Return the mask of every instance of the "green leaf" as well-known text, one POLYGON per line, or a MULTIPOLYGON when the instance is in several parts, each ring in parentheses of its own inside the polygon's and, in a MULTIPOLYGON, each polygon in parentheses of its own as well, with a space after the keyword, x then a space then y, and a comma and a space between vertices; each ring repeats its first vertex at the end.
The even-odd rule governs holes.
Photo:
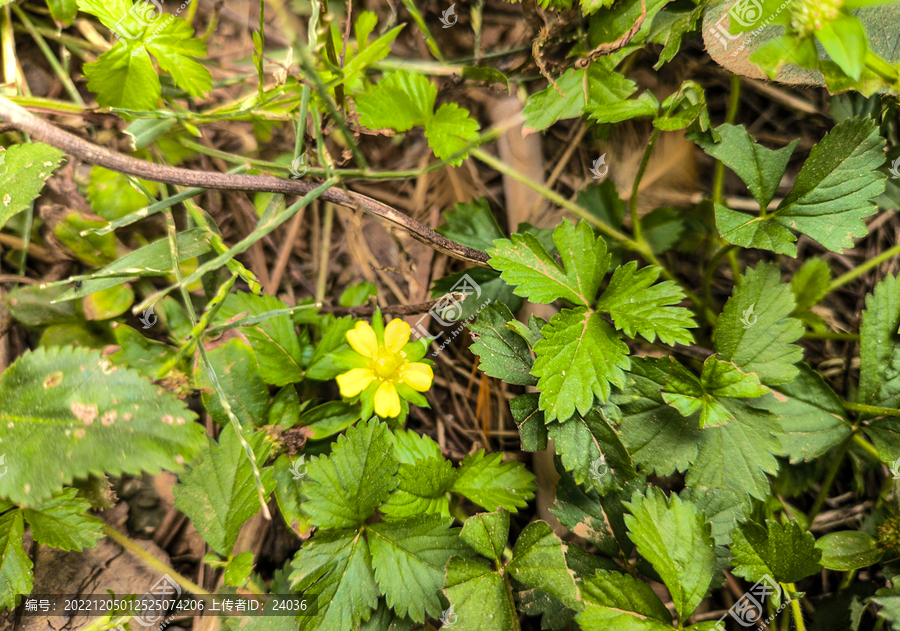
POLYGON ((756 143, 743 127, 724 123, 715 129, 721 137, 721 142, 714 142, 710 134, 692 134, 687 137, 699 145, 708 155, 720 161, 733 171, 742 179, 761 208, 765 209, 773 198, 793 152, 799 142, 799 139, 778 150, 770 150, 756 143))
POLYGON ((456 556, 451 558, 447 566, 444 591, 452 606, 456 619, 455 631, 520 631, 520 626, 511 591, 502 574, 494 570, 484 561, 456 556))
POLYGON ((434 281, 431 292, 432 298, 440 298, 452 293, 462 291, 464 282, 470 292, 465 300, 450 303, 444 306, 436 306, 435 313, 439 318, 456 322, 469 322, 490 304, 497 303, 505 304, 512 311, 517 313, 524 301, 513 293, 514 288, 501 279, 499 272, 488 268, 471 268, 463 271, 454 273, 434 281))
POLYGON ((450 239, 477 250, 484 251, 492 247, 494 240, 504 238, 504 234, 499 226, 486 198, 482 197, 468 203, 462 202, 454 204, 454 210, 444 212, 443 216, 446 223, 436 231, 450 239))
POLYGON ((627 384, 622 393, 613 395, 612 400, 622 410, 622 421, 619 427, 624 445, 635 461, 648 472, 663 476, 670 475, 675 471, 685 471, 697 456, 700 433, 675 409, 666 403, 661 392, 667 382, 671 366, 667 358, 633 357, 627 377, 627 384))
POLYGON ((781 455, 790 458, 791 463, 808 462, 826 454, 829 450, 844 441, 851 433, 850 425, 846 419, 840 398, 817 373, 805 364, 800 363, 800 372, 794 381, 774 387, 773 393, 754 403, 778 416, 784 431, 780 438, 782 445, 781 455))
POLYGON ((684 299, 684 293, 672 280, 654 284, 662 270, 654 265, 638 270, 636 261, 632 261, 617 268, 597 305, 598 310, 609 313, 617 329, 622 330, 629 338, 635 338, 638 333, 651 343, 655 341, 657 336, 666 344, 671 345, 678 343, 688 345, 693 343, 693 338, 688 329, 696 326, 688 309, 674 306, 684 299))
POLYGON ((153 34, 144 39, 144 44, 157 61, 161 69, 170 74, 176 85, 193 97, 202 97, 212 88, 211 72, 192 58, 205 56, 207 52, 204 40, 193 37, 193 29, 187 20, 172 16, 167 16, 162 25, 153 29, 153 34))
POLYGON ((292 562, 294 570, 291 575, 294 589, 308 595, 317 595, 318 614, 314 616, 303 616, 299 618, 301 631, 310 631, 324 629, 353 629, 363 620, 368 620, 372 611, 377 605, 380 594, 371 563, 371 556, 366 538, 357 530, 339 530, 335 531, 320 531, 302 547, 292 562))
POLYGON ((599 314, 582 308, 566 309, 553 316, 549 324, 542 329, 543 338, 533 347, 536 357, 532 371, 533 375, 539 377, 537 388, 541 392, 540 406, 546 413, 546 421, 569 419, 576 411, 586 415, 593 405, 595 395, 602 403, 610 397, 610 382, 622 388, 625 382, 624 370, 629 368, 628 348, 599 314))
POLYGON ((108 1, 102 0, 77 0, 78 9, 96 16, 104 26, 111 30, 115 30, 119 20, 125 16, 132 6, 131 0, 112 0, 108 1))
POLYGON ((111 319, 122 315, 134 303, 134 292, 129 285, 119 285, 95 293, 85 298, 82 303, 82 307, 85 314, 85 318, 90 321, 98 321, 111 319))
POLYGON ((365 281, 349 287, 343 291, 339 299, 339 305, 343 307, 354 307, 364 305, 370 297, 377 295, 378 289, 376 285, 367 281, 365 281))
POLYGON ((477 121, 469 116, 469 111, 464 108, 460 108, 456 103, 443 103, 425 125, 425 136, 436 157, 458 167, 469 154, 464 153, 451 161, 450 157, 462 150, 468 145, 475 142, 479 139, 478 131, 480 127, 477 121))
POLYGON ((147 50, 142 46, 127 44, 122 40, 119 44, 101 55, 96 62, 85 64, 83 70, 88 80, 87 88, 97 94, 97 101, 100 107, 114 107, 138 110, 155 110, 161 94, 160 83, 147 50))
POLYGON ((475 503, 491 511, 501 508, 514 512, 519 508, 524 508, 533 497, 536 489, 534 475, 527 470, 523 463, 514 461, 503 462, 501 453, 486 455, 483 449, 475 453, 465 457, 458 470, 458 476, 451 488, 453 492, 462 494, 475 503))
POLYGON ((581 589, 585 602, 591 605, 606 607, 657 620, 671 626, 672 622, 672 617, 669 611, 660 600, 649 584, 627 574, 600 570, 593 576, 584 579, 581 589))
POLYGON ((800 321, 789 317, 796 305, 789 286, 780 281, 781 272, 777 266, 769 263, 760 263, 754 268, 748 268, 731 297, 726 304, 716 326, 715 344, 722 360, 729 361, 746 373, 755 373, 764 385, 775 385, 792 381, 798 372, 796 364, 802 357, 803 349, 791 343, 801 337, 804 329, 800 321))
POLYGON ((86 513, 91 509, 89 501, 76 497, 78 489, 68 488, 61 493, 33 509, 23 509, 24 516, 32 531, 35 540, 40 543, 65 550, 75 550, 79 552, 86 548, 93 548, 99 539, 103 538, 102 521, 86 513))
POLYGON ((60 22, 66 26, 71 26, 74 19, 77 14, 78 8, 75 0, 48 0, 48 7, 54 20, 60 22))
POLYGON ((342 528, 355 527, 363 523, 385 500, 398 483, 396 475, 398 462, 393 453, 393 448, 387 427, 376 419, 356 424, 337 440, 330 455, 314 457, 307 467, 307 481, 304 486, 304 495, 309 499, 303 508, 312 518, 315 525, 324 528, 342 528))
POLYGON ((823 21, 822 27, 815 32, 816 39, 820 42, 828 55, 845 73, 855 80, 859 80, 864 65, 866 53, 869 49, 864 26, 859 19, 855 16, 840 12, 833 20, 823 21))
POLYGON ((549 525, 542 521, 536 521, 527 525, 520 534, 513 549, 513 558, 506 567, 507 575, 529 588, 540 590, 558 599, 568 606, 574 608, 578 607, 579 603, 578 591, 574 579, 567 566, 561 540, 555 535, 549 525))
POLYGON ((509 531, 510 520, 508 511, 501 509, 496 512, 473 515, 467 519, 460 533, 460 538, 477 553, 490 559, 499 562, 506 547, 509 531))
POLYGON ((824 568, 840 571, 852 571, 864 568, 876 563, 884 556, 884 551, 879 547, 876 539, 869 534, 859 531, 842 531, 829 533, 818 539, 814 546, 822 552, 821 563, 824 568))
POLYGON ((569 69, 563 75, 556 79, 556 87, 549 85, 544 89, 530 96, 523 112, 526 123, 523 128, 523 135, 546 129, 559 120, 580 117, 586 104, 584 81, 584 70, 569 69))
POLYGON ((33 586, 33 563, 24 550, 24 524, 21 510, 12 510, 0 516, 0 608, 5 608, 11 610, 16 607, 16 595, 31 594, 33 586))
POLYGON ((749 521, 733 532, 734 539, 731 549, 734 559, 734 573, 751 581, 758 581, 768 574, 778 582, 787 583, 795 582, 821 571, 821 551, 817 549, 815 539, 812 534, 801 528, 799 523, 792 520, 783 524, 768 519, 765 527, 749 521))
POLYGON ((475 341, 470 347, 471 352, 480 357, 479 367, 486 374, 511 384, 522 385, 537 385, 537 379, 530 373, 533 363, 530 349, 525 340, 507 326, 507 322, 514 320, 515 316, 505 304, 494 302, 486 307, 468 327, 475 341))
MULTIPOLYGON (((231 425, 227 425, 220 434, 218 443, 210 439, 208 448, 203 456, 203 461, 181 476, 181 482, 174 487, 175 506, 189 517, 211 548, 224 557, 229 556, 240 529, 244 522, 261 510, 250 461, 240 440, 231 425)), ((258 463, 264 463, 269 453, 270 443, 265 442, 265 431, 246 436, 258 463)), ((262 482, 267 494, 272 491, 275 485, 272 468, 262 468, 260 472, 262 482)))
POLYGON ((793 276, 791 280, 791 288, 796 300, 795 313, 806 311, 818 304, 827 293, 831 280, 831 273, 827 263, 819 258, 812 258, 805 261, 801 267, 793 276))
POLYGON ((226 566, 223 579, 225 585, 240 587, 244 585, 248 580, 252 571, 254 563, 254 555, 252 550, 248 550, 235 556, 229 560, 226 566))
POLYGON ((683 501, 674 494, 667 499, 661 490, 650 488, 646 496, 635 493, 631 502, 626 504, 631 512, 625 519, 631 538, 641 555, 651 563, 669 590, 680 620, 685 621, 694 611, 706 594, 712 580, 716 559, 710 527, 702 513, 698 512, 692 503, 683 501))
POLYGON ((408 616, 416 622, 424 622, 426 614, 437 617, 441 614, 441 603, 438 597, 443 585, 444 568, 452 555, 467 555, 467 549, 459 537, 459 529, 450 528, 453 521, 449 516, 426 515, 399 522, 385 522, 373 525, 367 529, 369 542, 376 579, 389 605, 401 616, 408 616))
POLYGON ((563 475, 557 483, 554 503, 550 510, 564 526, 577 535, 592 543, 605 555, 611 557, 617 557, 620 553, 620 548, 610 526, 608 517, 601 503, 590 497, 575 484, 571 476, 563 475))
POLYGON ((426 76, 402 70, 398 70, 383 79, 367 94, 358 95, 355 104, 362 125, 370 129, 390 129, 401 132, 406 131, 415 126, 424 126, 433 115, 437 89, 426 76))
POLYGON ((387 502, 379 508, 389 520, 394 520, 435 513, 445 516, 450 516, 447 492, 457 478, 457 473, 450 462, 440 458, 425 458, 417 460, 412 464, 401 463, 397 473, 399 485, 391 494, 387 502))
POLYGON ((721 232, 732 243, 746 247, 762 247, 795 256, 794 237, 786 229, 791 229, 807 235, 832 251, 839 252, 853 245, 853 238, 866 236, 867 229, 863 220, 878 210, 870 200, 884 192, 885 174, 877 169, 884 161, 884 142, 873 119, 867 117, 849 119, 837 125, 812 149, 797 178, 793 189, 775 211, 763 217, 753 217, 731 211, 716 213, 721 232))
POLYGON ((413 464, 420 459, 443 459, 440 446, 428 436, 411 430, 397 430, 389 434, 394 446, 394 455, 400 463, 413 464))
MULTIPOLYGON (((223 388, 232 411, 244 427, 257 427, 266 423, 269 400, 268 389, 260 374, 259 365, 248 339, 234 331, 228 331, 222 341, 207 343, 207 354, 210 364, 223 388)), ((202 400, 211 417, 219 424, 224 426, 230 423, 229 417, 213 387, 205 364, 198 355, 194 364, 194 377, 197 387, 202 389, 202 400)))
POLYGON ((746 374, 737 369, 732 363, 721 361, 714 355, 706 359, 699 379, 670 356, 671 370, 663 392, 663 399, 686 417, 700 411, 699 428, 723 424, 736 419, 727 399, 732 398, 757 398, 768 392, 768 388, 760 385, 759 380, 755 374, 746 374))
POLYGON ((554 440, 556 450, 559 454, 566 470, 571 471, 576 483, 593 486, 603 495, 614 485, 613 476, 605 477, 611 468, 615 476, 624 479, 629 479, 635 476, 633 463, 618 434, 596 408, 583 415, 577 413, 565 421, 549 423, 547 427, 549 436, 554 440))
POLYGON ((643 618, 609 607, 587 604, 585 609, 575 618, 584 631, 605 631, 610 628, 619 631, 667 631, 672 628, 671 624, 662 623, 650 618, 643 618))
POLYGON ((45 182, 61 164, 65 154, 54 147, 37 142, 13 145, 0 154, 0 230, 4 227, 10 218, 29 207, 32 201, 37 198, 43 188, 45 182))
POLYGON ((16 463, 10 463, 8 473, 0 479, 0 497, 8 498, 16 504, 35 506, 75 479, 94 475, 149 472, 158 473, 162 468, 179 472, 183 463, 196 457, 204 443, 203 427, 193 422, 196 417, 182 402, 144 378, 135 370, 115 366, 96 352, 68 347, 54 347, 25 353, 0 376, 0 398, 4 403, 0 413, 0 440, 8 454, 15 454, 16 463), (42 462, 41 467, 25 467, 27 462, 42 462))
POLYGON ((701 433, 698 458, 692 463, 686 479, 688 485, 712 489, 720 489, 745 497, 745 492, 759 499, 765 498, 770 491, 766 473, 774 474, 779 466, 773 455, 779 452, 780 444, 778 438, 780 431, 777 416, 751 406, 740 400, 735 399, 731 401, 732 412, 738 420, 723 425, 705 428, 701 433))
POLYGON ((527 393, 513 398, 509 402, 511 413, 519 431, 522 450, 532 452, 543 450, 547 448, 547 432, 544 419, 544 414, 539 408, 539 393, 527 393))
MULTIPOLYGON (((240 328, 241 333, 247 338, 258 361, 260 375, 265 382, 279 387, 303 380, 303 375, 300 345, 290 315, 281 315, 268 318, 257 324, 240 328)), ((258 296, 244 292, 228 294, 217 316, 217 322, 223 322, 244 314, 259 316, 271 311, 287 309, 287 305, 273 296, 258 296)))
POLYGON ((580 221, 577 227, 569 221, 564 221, 554 230, 553 239, 562 260, 563 266, 559 266, 537 239, 531 234, 512 234, 510 240, 498 240, 488 252, 491 257, 488 264, 501 272, 501 277, 508 283, 517 286, 514 293, 536 303, 549 303, 561 298, 585 307, 592 305, 610 261, 605 242, 601 237, 596 237, 586 221, 580 221))
POLYGON ((286 454, 282 454, 275 461, 272 467, 275 495, 281 515, 285 523, 295 534, 308 536, 311 529, 311 524, 309 518, 302 509, 302 496, 301 492, 304 475, 298 480, 294 471, 305 474, 305 470, 301 469, 302 464, 293 464, 300 461, 303 457, 292 462, 286 454))
POLYGON ((900 336, 897 331, 900 326, 900 277, 889 275, 876 285, 872 294, 866 297, 866 309, 862 314, 860 356, 859 402, 870 405, 895 408, 900 407, 900 336))

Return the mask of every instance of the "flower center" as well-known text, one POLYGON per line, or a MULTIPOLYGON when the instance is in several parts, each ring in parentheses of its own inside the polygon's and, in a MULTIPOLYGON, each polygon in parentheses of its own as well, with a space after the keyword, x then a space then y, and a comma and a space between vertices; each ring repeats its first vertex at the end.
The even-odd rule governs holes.
POLYGON ((376 374, 381 380, 385 380, 393 376, 400 367, 407 362, 404 354, 391 352, 384 348, 380 348, 373 359, 373 369, 376 374))
POLYGON ((825 24, 829 23, 839 16, 841 0, 801 0, 799 4, 791 7, 791 27, 803 36, 823 28, 825 24))

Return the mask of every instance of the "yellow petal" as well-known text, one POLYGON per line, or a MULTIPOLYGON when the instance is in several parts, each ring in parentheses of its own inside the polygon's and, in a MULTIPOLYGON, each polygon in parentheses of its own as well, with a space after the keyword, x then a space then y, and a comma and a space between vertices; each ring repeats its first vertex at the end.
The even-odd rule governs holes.
POLYGON ((377 415, 384 418, 390 418, 397 417, 401 412, 399 395, 393 383, 389 381, 384 381, 375 394, 374 408, 377 415))
POLYGON ((417 362, 408 364, 404 367, 401 376, 401 381, 413 389, 419 392, 425 392, 431 387, 433 378, 433 372, 431 367, 426 364, 417 362))
POLYGON ((358 353, 368 358, 372 358, 378 350, 378 342, 374 331, 370 325, 366 322, 361 321, 356 324, 355 328, 347 332, 346 338, 351 347, 358 353))
POLYGON ((390 351, 396 353, 400 351, 409 341, 411 328, 406 322, 398 318, 394 318, 387 326, 385 330, 385 347, 390 351))
POLYGON ((368 387, 375 377, 373 371, 369 369, 356 368, 335 377, 337 382, 342 396, 349 397, 355 397, 368 387))

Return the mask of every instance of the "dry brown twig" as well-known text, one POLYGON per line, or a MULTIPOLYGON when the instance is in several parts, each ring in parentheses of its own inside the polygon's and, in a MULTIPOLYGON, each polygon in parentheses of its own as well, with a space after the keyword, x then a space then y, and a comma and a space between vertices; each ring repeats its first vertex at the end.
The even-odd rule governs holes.
POLYGON ((634 24, 627 32, 614 42, 606 43, 601 44, 587 55, 576 62, 576 67, 581 69, 585 68, 593 61, 601 57, 614 53, 623 48, 631 41, 641 28, 647 16, 647 12, 645 0, 641 0, 641 15, 636 19, 634 24))
MULTIPOLYGON (((0 96, 0 117, 16 129, 31 136, 33 140, 44 142, 86 162, 117 172, 161 183, 207 189, 242 191, 257 191, 302 196, 317 188, 317 183, 269 176, 234 174, 193 170, 161 165, 127 156, 93 144, 61 129, 5 98, 0 96)), ((359 208, 409 233, 413 238, 446 255, 486 268, 488 255, 446 238, 386 204, 364 195, 332 187, 323 192, 320 199, 351 208, 359 208)))

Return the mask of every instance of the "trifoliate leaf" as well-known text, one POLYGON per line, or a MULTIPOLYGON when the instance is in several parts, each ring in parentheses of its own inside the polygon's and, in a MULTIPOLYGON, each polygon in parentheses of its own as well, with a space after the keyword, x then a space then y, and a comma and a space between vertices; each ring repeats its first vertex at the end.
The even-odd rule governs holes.
POLYGON ((757 217, 732 212, 723 218, 717 211, 717 221, 720 231, 729 242, 745 247, 760 247, 795 256, 794 236, 785 229, 791 229, 807 235, 832 251, 839 252, 853 245, 853 239, 868 234, 863 220, 878 209, 870 200, 884 192, 885 175, 877 169, 884 161, 884 141, 873 118, 861 117, 846 120, 835 127, 811 151, 798 176, 793 189, 774 212, 757 217), (754 224, 778 225, 776 234, 766 227, 764 236, 754 224))
POLYGON ((323 528, 342 528, 355 527, 364 522, 385 500, 398 483, 396 475, 398 462, 393 453, 393 447, 386 424, 373 419, 350 427, 346 433, 338 438, 329 456, 313 457, 307 468, 307 481, 302 492, 308 499, 303 508, 312 518, 314 525, 323 528))
POLYGON ((721 361, 714 354, 704 362, 700 379, 695 376, 674 359, 670 357, 671 365, 670 373, 662 395, 664 400, 686 417, 700 411, 699 428, 723 424, 736 419, 726 399, 733 398, 757 398, 768 392, 768 388, 760 385, 758 377, 754 374, 746 374, 737 369, 732 363, 721 361))
POLYGON ((796 582, 821 570, 821 550, 817 549, 814 536, 800 527, 797 521, 788 521, 782 524, 773 520, 766 520, 766 528, 754 522, 747 522, 733 532, 734 540, 730 548, 734 557, 734 573, 753 582, 758 581, 767 575, 782 583, 796 582))
POLYGON ((775 474, 779 466, 773 454, 779 453, 780 444, 777 436, 780 432, 777 416, 751 406, 739 399, 732 399, 730 403, 736 420, 720 426, 708 427, 702 430, 698 456, 689 469, 686 480, 689 486, 697 486, 710 489, 721 489, 739 494, 747 493, 759 499, 765 498, 770 491, 766 474, 775 474))
POLYGON ((629 479, 635 477, 634 465, 619 435, 596 408, 584 415, 577 413, 565 421, 548 423, 547 429, 566 470, 571 471, 576 483, 592 486, 603 495, 616 485, 613 478, 629 479))
POLYGON ((536 521, 529 524, 521 532, 513 549, 513 558, 506 567, 506 571, 509 576, 528 588, 538 589, 560 600, 569 607, 576 608, 579 604, 578 590, 573 577, 567 567, 561 541, 555 535, 549 525, 541 521, 536 521))
POLYGON ((18 213, 28 208, 32 201, 40 194, 45 182, 60 165, 65 154, 58 149, 42 143, 35 142, 31 143, 12 145, 6 151, 0 152, 0 230, 4 227, 8 220, 18 213))
MULTIPOLYGON (((181 476, 181 482, 174 487, 175 506, 191 519, 198 530, 213 550, 226 557, 230 554, 240 529, 244 522, 260 510, 260 504, 249 459, 241 442, 229 424, 220 433, 218 444, 211 440, 208 448, 203 455, 203 461, 181 476)), ((264 463, 269 452, 270 443, 264 443, 265 431, 244 437, 252 448, 258 463, 264 463)), ((260 476, 267 495, 274 487, 274 480, 271 468, 261 468, 260 476)))
POLYGON ((519 508, 524 508, 534 495, 536 488, 533 474, 526 470, 523 463, 513 461, 503 462, 501 453, 486 455, 483 449, 463 459, 458 471, 458 477, 451 488, 453 492, 462 494, 472 501, 490 511, 502 508, 514 512, 519 508))
POLYGON ((31 593, 33 586, 33 563, 23 548, 24 534, 24 526, 22 512, 18 510, 12 510, 0 516, 0 608, 12 609, 16 607, 16 596, 31 593))
POLYGON ((9 471, 0 480, 0 495, 20 505, 35 506, 75 479, 94 475, 149 472, 157 473, 163 468, 180 471, 184 462, 193 460, 205 442, 202 426, 194 423, 195 415, 180 401, 133 370, 116 366, 97 353, 82 348, 54 347, 25 353, 0 376, 0 443, 7 454, 9 471), (29 462, 42 462, 40 467, 24 466, 29 462))
MULTIPOLYGON (((266 383, 280 387, 303 379, 302 359, 299 341, 292 320, 288 314, 268 318, 252 326, 241 327, 240 331, 250 342, 258 362, 260 375, 266 383)), ((238 292, 227 295, 217 317, 217 322, 224 322, 243 314, 258 316, 276 310, 287 309, 287 305, 273 296, 258 296, 244 292, 238 292)))
POLYGON ((715 143, 710 134, 690 134, 689 139, 696 143, 710 156, 720 161, 733 171, 742 179, 761 208, 765 209, 773 198, 792 154, 798 143, 799 139, 778 150, 770 150, 756 143, 743 127, 724 123, 715 129, 721 137, 721 141, 715 143))
POLYGON ((672 622, 672 615, 652 589, 649 584, 627 574, 600 570, 593 576, 585 578, 581 587, 584 600, 588 604, 611 608, 660 621, 671 626, 672 622))
POLYGON ((475 343, 470 346, 472 353, 480 357, 479 367, 486 374, 511 384, 522 385, 536 385, 537 379, 530 373, 533 363, 531 352, 525 340, 506 325, 516 318, 505 304, 494 302, 481 311, 477 319, 468 326, 475 343))
POLYGON ((713 577, 716 557, 708 523, 692 503, 683 501, 675 494, 667 499, 661 490, 650 488, 646 496, 636 493, 627 505, 632 514, 624 516, 631 538, 641 555, 651 563, 669 590, 680 620, 685 622, 705 596, 713 577))
POLYGON ((804 329, 800 321, 789 317, 795 307, 795 302, 789 286, 780 281, 780 269, 773 264, 761 263, 754 268, 748 268, 731 297, 726 304, 716 326, 715 344, 722 360, 729 361, 746 373, 756 373, 762 384, 775 385, 792 381, 798 372, 796 364, 802 357, 802 348, 791 343, 801 337, 804 329))
POLYGON ((454 628, 458 631, 520 631, 518 616, 514 606, 513 596, 508 584, 501 573, 492 569, 486 561, 455 556, 447 564, 444 592, 451 604, 456 621, 454 628))
POLYGON ((509 512, 501 509, 496 512, 473 515, 467 519, 460 533, 460 538, 477 553, 494 561, 500 561, 505 550, 509 532, 509 512))
POLYGON ((377 582, 389 605, 400 615, 409 617, 416 622, 424 622, 426 614, 437 617, 441 614, 441 604, 438 596, 443 585, 445 567, 452 555, 468 555, 468 549, 459 537, 459 529, 450 528, 453 521, 450 517, 435 515, 426 515, 399 522, 385 522, 373 525, 366 530, 377 582))
POLYGON ((81 551, 85 548, 93 548, 99 539, 103 538, 102 521, 86 513, 91 509, 90 502, 77 497, 77 489, 69 488, 33 509, 23 509, 24 516, 32 531, 35 540, 40 543, 65 550, 81 551))
POLYGON ((533 347, 536 357, 532 371, 533 375, 539 377, 537 388, 541 392, 540 406, 546 413, 546 421, 569 419, 576 411, 586 415, 594 403, 594 396, 603 403, 609 398, 611 383, 624 388, 625 376, 623 371, 629 368, 628 347, 598 313, 580 307, 576 309, 566 309, 553 316, 549 324, 542 329, 543 338, 533 347))
POLYGON ((454 205, 454 210, 444 212, 443 216, 446 223, 436 230, 440 234, 459 243, 481 251, 485 251, 493 246, 494 240, 504 238, 504 233, 499 226, 486 198, 482 197, 468 203, 462 202, 454 205))
POLYGON ((425 135, 432 150, 436 157, 458 167, 469 154, 465 153, 455 159, 449 160, 453 155, 479 139, 478 131, 480 126, 477 121, 470 117, 467 109, 461 108, 455 103, 443 103, 425 125, 425 135))
POLYGON ((294 570, 291 576, 295 590, 317 597, 318 614, 314 616, 303 616, 299 618, 301 631, 310 631, 324 629, 353 629, 363 620, 367 620, 378 603, 379 591, 372 565, 371 556, 366 538, 356 530, 339 530, 335 531, 320 531, 302 547, 292 562, 294 570))
POLYGON ((553 239, 562 260, 562 268, 532 234, 512 234, 510 240, 498 240, 488 252, 491 257, 488 264, 501 272, 501 277, 508 283, 516 286, 514 293, 536 303, 550 303, 560 298, 581 306, 588 307, 592 305, 602 280, 609 267, 610 257, 607 253, 606 242, 600 237, 596 237, 587 222, 582 221, 576 226, 568 221, 564 221, 554 230, 553 239))
POLYGON ((773 393, 755 402, 755 406, 763 408, 778 416, 784 431, 780 436, 782 447, 780 455, 790 458, 791 463, 809 462, 823 455, 830 449, 838 445, 850 435, 851 427, 846 419, 840 398, 822 378, 806 364, 800 363, 798 376, 792 382, 775 386, 773 393))
POLYGON ((425 458, 417 460, 413 464, 401 463, 397 473, 399 485, 391 494, 387 502, 379 508, 389 520, 394 520, 434 513, 449 517, 449 504, 447 493, 458 475, 450 462, 440 458, 425 458))
POLYGON ((895 408, 900 407, 900 335, 897 330, 900 325, 900 277, 890 275, 877 284, 872 294, 866 297, 866 309, 863 313, 861 328, 859 402, 870 405, 895 408))
POLYGON ((683 300, 684 294, 674 282, 668 281, 653 285, 662 270, 652 265, 638 270, 636 261, 632 261, 615 270, 608 286, 599 300, 597 308, 610 314, 617 329, 622 330, 629 338, 635 338, 638 333, 651 343, 655 341, 657 336, 668 345, 693 343, 693 338, 688 329, 696 326, 688 309, 674 306, 683 300))
POLYGON ((669 475, 676 471, 685 471, 697 456, 700 433, 680 413, 665 402, 661 390, 665 387, 671 366, 666 358, 631 358, 631 367, 627 375, 627 384, 622 393, 613 394, 612 401, 621 408, 623 418, 619 427, 624 445, 635 461, 647 471, 659 475, 669 475))
POLYGON ((437 89, 426 76, 402 70, 397 70, 380 81, 369 93, 358 95, 355 102, 356 110, 360 117, 360 123, 370 129, 390 129, 401 132, 406 131, 415 126, 424 126, 433 115, 437 89))
POLYGON ((884 554, 884 550, 880 548, 876 539, 867 533, 860 531, 840 531, 827 534, 815 541, 815 547, 822 552, 821 565, 826 568, 839 571, 852 571, 864 568, 877 563, 884 554))

